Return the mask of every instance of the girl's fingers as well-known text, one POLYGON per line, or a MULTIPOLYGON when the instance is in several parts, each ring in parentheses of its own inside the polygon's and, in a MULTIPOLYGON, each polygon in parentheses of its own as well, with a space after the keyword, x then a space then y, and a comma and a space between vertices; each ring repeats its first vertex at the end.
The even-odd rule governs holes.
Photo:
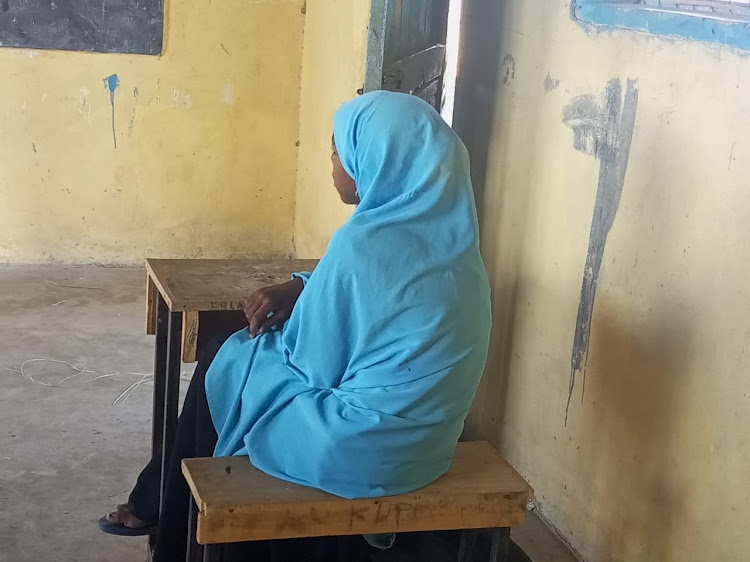
POLYGON ((290 315, 288 311, 284 310, 275 313, 262 322, 259 328, 259 333, 264 333, 268 331, 275 326, 281 324, 289 319, 290 315))
POLYGON ((260 300, 260 304, 254 312, 249 322, 250 336, 254 337, 258 335, 260 328, 269 318, 269 314, 273 312, 273 307, 271 301, 265 298, 260 300))

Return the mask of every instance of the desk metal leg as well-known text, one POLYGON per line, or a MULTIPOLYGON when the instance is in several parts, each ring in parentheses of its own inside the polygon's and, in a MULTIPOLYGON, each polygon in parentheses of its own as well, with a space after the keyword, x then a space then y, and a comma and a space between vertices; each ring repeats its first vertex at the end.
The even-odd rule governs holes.
MULTIPOLYGON (((161 295, 157 290, 155 340, 154 371, 153 406, 152 417, 152 456, 159 454, 162 447, 164 431, 165 395, 166 383, 169 312, 167 304, 161 295)), ((149 549, 151 553, 155 545, 155 536, 151 535, 149 539, 149 549)), ((160 484, 160 497, 162 488, 160 484)))
POLYGON ((160 451, 162 444, 164 420, 164 405, 166 378, 167 352, 168 320, 169 311, 166 303, 161 294, 157 292, 157 307, 154 367, 153 411, 152 416, 152 457, 160 451))
POLYGON ((177 424, 179 399, 179 387, 181 363, 181 346, 182 312, 169 312, 168 323, 166 366, 166 382, 164 390, 164 398, 161 476, 160 512, 163 505, 167 471, 175 436, 177 424))

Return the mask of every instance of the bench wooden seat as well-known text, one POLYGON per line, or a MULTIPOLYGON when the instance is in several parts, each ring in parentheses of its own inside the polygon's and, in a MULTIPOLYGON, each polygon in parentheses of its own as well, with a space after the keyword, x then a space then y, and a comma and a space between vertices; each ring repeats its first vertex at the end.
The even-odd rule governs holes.
POLYGON ((530 487, 487 442, 459 443, 453 463, 448 473, 433 483, 417 491, 397 496, 348 500, 311 488, 283 481, 268 475, 253 467, 247 457, 233 457, 185 459, 182 464, 183 473, 189 485, 197 507, 197 542, 201 544, 216 544, 242 541, 397 532, 494 528, 506 529, 521 524, 525 519, 527 502, 533 493, 530 487))

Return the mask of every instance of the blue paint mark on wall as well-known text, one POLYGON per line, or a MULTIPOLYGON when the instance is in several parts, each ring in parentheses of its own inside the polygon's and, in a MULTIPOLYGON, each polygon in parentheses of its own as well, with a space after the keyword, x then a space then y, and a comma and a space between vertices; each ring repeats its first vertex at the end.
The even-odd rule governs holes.
POLYGON ((115 124, 115 91, 119 85, 119 79, 116 73, 104 79, 105 86, 110 93, 110 97, 112 113, 112 129, 114 144, 114 148, 117 149, 117 142, 115 124))
POLYGON ((113 94, 119 84, 119 79, 116 73, 106 78, 105 79, 106 85, 108 90, 113 94))
POLYGON ((700 16, 698 12, 662 11, 655 11, 646 7, 640 2, 620 2, 609 0, 574 0, 571 11, 573 18, 586 27, 593 23, 595 28, 620 28, 640 30, 656 34, 672 36, 699 41, 723 44, 745 50, 750 50, 750 25, 741 18, 736 21, 727 21, 732 18, 721 19, 700 16))

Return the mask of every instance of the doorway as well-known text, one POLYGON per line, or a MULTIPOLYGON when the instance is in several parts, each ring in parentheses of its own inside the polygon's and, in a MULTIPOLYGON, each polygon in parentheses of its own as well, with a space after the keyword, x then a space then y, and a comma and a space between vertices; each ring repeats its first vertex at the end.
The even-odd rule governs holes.
POLYGON ((459 46, 462 0, 372 0, 369 26, 365 84, 364 92, 383 89, 416 95, 427 101, 437 109, 448 123, 452 124, 459 57, 459 46))

